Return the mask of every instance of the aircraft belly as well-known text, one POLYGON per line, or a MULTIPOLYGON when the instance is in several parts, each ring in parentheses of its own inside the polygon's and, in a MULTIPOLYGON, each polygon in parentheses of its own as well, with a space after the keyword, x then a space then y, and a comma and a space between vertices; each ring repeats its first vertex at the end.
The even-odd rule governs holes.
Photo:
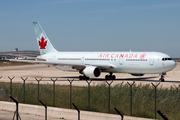
POLYGON ((76 69, 72 69, 72 67, 66 66, 53 66, 56 68, 60 70, 66 71, 77 72, 77 70, 76 69))
POLYGON ((142 73, 143 71, 142 72, 142 67, 138 64, 128 64, 126 67, 126 69, 124 69, 126 73, 142 73))
POLYGON ((129 63, 127 64, 127 63, 121 66, 119 66, 119 70, 117 70, 118 72, 123 73, 132 73, 147 74, 157 74, 162 73, 162 67, 160 66, 156 66, 150 65, 146 63, 142 64, 141 62, 141 64, 135 63, 129 63))

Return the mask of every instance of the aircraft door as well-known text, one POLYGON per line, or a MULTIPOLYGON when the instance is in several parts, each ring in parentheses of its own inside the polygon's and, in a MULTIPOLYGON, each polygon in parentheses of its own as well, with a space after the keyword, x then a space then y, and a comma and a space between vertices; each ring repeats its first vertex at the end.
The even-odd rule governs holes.
POLYGON ((119 64, 122 65, 123 65, 123 58, 119 58, 119 64))
POLYGON ((154 65, 154 58, 152 57, 150 57, 149 62, 150 65, 154 65))
POLYGON ((53 62, 57 61, 56 60, 56 56, 54 55, 52 59, 53 62))
POLYGON ((84 62, 85 58, 83 56, 81 59, 81 63, 84 64, 84 62))

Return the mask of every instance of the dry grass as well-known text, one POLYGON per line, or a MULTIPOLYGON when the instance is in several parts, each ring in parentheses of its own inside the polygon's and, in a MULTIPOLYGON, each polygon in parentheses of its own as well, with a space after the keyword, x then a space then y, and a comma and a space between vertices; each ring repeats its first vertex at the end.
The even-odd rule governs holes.
MULTIPOLYGON (((143 86, 144 85, 134 85, 132 89, 133 89, 132 95, 132 110, 133 116, 143 117, 148 118, 154 118, 154 103, 155 105, 154 98, 154 89, 151 84, 143 86)), ((161 110, 161 112, 165 114, 170 120, 178 120, 180 117, 180 90, 174 87, 172 87, 169 89, 158 87, 157 92, 157 110, 161 110)), ((126 115, 130 115, 130 89, 128 85, 122 83, 111 87, 111 102, 110 109, 111 113, 116 114, 114 107, 116 107, 122 114, 126 115)), ((90 91, 90 110, 92 111, 108 113, 108 86, 105 84, 95 86, 91 86, 90 91)), ((78 87, 72 86, 72 102, 76 104, 77 107, 81 110, 88 110, 88 87, 78 87)), ((55 85, 55 97, 56 95, 55 103, 56 107, 66 108, 70 108, 70 86, 65 86, 55 85)), ((44 85, 40 84, 40 98, 46 105, 51 106, 53 105, 53 88, 52 84, 46 84, 44 85)), ((38 84, 26 84, 26 104, 37 104, 37 98, 38 84)), ((22 103, 24 99, 23 93, 24 89, 23 88, 23 84, 19 83, 13 83, 13 91, 12 96, 14 96, 18 101, 22 103)), ((0 83, 0 88, 4 88, 6 95, 4 100, 9 101, 10 87, 10 83, 0 83)), ((157 113, 157 119, 163 120, 162 119, 157 113)))

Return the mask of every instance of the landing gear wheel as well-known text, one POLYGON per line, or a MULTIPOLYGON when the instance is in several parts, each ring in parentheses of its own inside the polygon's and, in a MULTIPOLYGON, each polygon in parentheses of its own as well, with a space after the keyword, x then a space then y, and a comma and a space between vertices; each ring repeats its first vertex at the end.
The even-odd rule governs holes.
POLYGON ((89 80, 89 77, 85 77, 84 81, 85 80, 89 80))
POLYGON ((109 79, 109 75, 106 75, 105 78, 107 81, 109 79))
POLYGON ((160 82, 164 82, 165 80, 164 81, 164 76, 162 74, 161 77, 159 80, 160 82))
POLYGON ((162 78, 159 79, 160 82, 164 82, 165 80, 162 78))
POLYGON ((105 78, 107 80, 115 80, 116 78, 116 76, 114 74, 113 76, 111 72, 110 75, 106 75, 105 78))
POLYGON ((88 77, 84 75, 85 76, 79 76, 79 80, 89 80, 89 77, 88 77))
POLYGON ((79 80, 83 80, 83 76, 79 76, 79 80))
POLYGON ((112 80, 115 80, 116 78, 116 76, 114 74, 112 77, 112 80))

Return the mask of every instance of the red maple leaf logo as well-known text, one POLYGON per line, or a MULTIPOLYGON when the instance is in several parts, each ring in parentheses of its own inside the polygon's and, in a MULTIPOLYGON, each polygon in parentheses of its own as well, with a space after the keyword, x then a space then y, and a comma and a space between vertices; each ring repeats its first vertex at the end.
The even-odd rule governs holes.
POLYGON ((47 39, 46 42, 43 36, 41 39, 42 40, 37 42, 39 42, 40 49, 47 49, 45 48, 47 45, 47 39))
POLYGON ((140 55, 140 59, 144 59, 146 57, 146 53, 140 55))

